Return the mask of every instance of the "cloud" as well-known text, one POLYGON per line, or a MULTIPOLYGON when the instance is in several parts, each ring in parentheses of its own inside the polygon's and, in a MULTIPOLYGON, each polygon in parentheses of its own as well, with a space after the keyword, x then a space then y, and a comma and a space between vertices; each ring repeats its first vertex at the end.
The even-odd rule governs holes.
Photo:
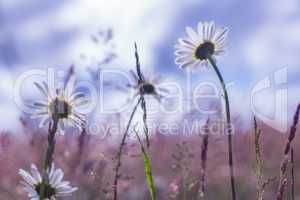
POLYGON ((300 50, 300 41, 299 37, 300 33, 300 20, 295 22, 275 23, 270 23, 261 25, 254 33, 245 38, 244 47, 244 54, 248 64, 254 71, 254 73, 260 73, 267 70, 274 69, 279 67, 286 66, 290 69, 294 69, 299 66, 300 62, 298 58, 298 53, 300 50))
POLYGON ((297 0, 277 0, 275 4, 274 1, 270 0, 266 0, 268 1, 262 1, 264 2, 264 6, 263 7, 265 10, 267 15, 268 15, 274 19, 274 18, 281 19, 285 18, 286 17, 290 17, 291 15, 298 14, 300 9, 300 2, 297 0))
POLYGON ((100 1, 86 0, 84 1, 76 1, 66 5, 58 14, 61 21, 64 22, 64 26, 76 26, 80 27, 81 35, 69 46, 67 54, 70 56, 74 56, 78 55, 82 52, 90 52, 90 46, 85 38, 102 27, 110 27, 114 30, 115 36, 114 41, 116 44, 116 53, 119 55, 117 64, 121 67, 127 67, 134 63, 133 51, 134 51, 133 45, 135 41, 139 44, 139 47, 143 65, 151 68, 155 62, 155 54, 154 47, 161 42, 164 34, 169 27, 170 22, 172 22, 172 17, 176 11, 176 7, 173 2, 169 0, 165 1, 149 0, 141 1, 137 0, 121 1, 123 0, 100 1))
POLYGON ((270 0, 264 2, 262 8, 264 11, 264 16, 253 31, 244 36, 242 47, 245 58, 248 66, 253 69, 253 73, 258 75, 264 72, 268 72, 279 67, 288 67, 289 69, 294 71, 298 69, 300 62, 298 58, 298 53, 300 50, 300 41, 299 37, 300 33, 300 18, 299 14, 300 3, 296 0, 280 0, 275 4, 270 0))
MULTIPOLYGON (((166 54, 159 54, 158 47, 172 53, 173 49, 170 48, 176 40, 174 35, 185 31, 181 21, 195 22, 204 16, 194 14, 200 4, 199 1, 191 0, 187 1, 156 0, 131 0, 125 1, 119 0, 103 1, 86 0, 62 1, 64 2, 54 1, 51 5, 40 3, 36 4, 36 0, 30 0, 30 7, 37 5, 32 10, 38 13, 24 13, 20 10, 25 4, 17 0, 10 1, 6 0, 2 5, 9 10, 8 14, 20 13, 16 16, 8 16, 8 20, 18 16, 18 27, 10 26, 9 29, 15 37, 18 52, 22 56, 17 65, 20 71, 34 67, 55 67, 66 68, 74 62, 83 68, 77 70, 79 76, 85 76, 85 66, 78 62, 81 53, 85 53, 100 59, 107 49, 96 46, 90 41, 90 36, 103 28, 113 28, 115 36, 113 41, 115 45, 114 49, 118 55, 118 59, 112 64, 114 68, 119 67, 126 70, 135 66, 133 45, 134 41, 138 42, 142 66, 145 73, 152 72, 156 69, 161 70, 155 65, 159 60, 160 64, 173 62, 173 58, 166 58, 166 54), (20 16, 28 16, 23 20, 20 16), (179 28, 177 23, 181 24, 179 28)), ((300 63, 298 56, 300 49, 300 36, 299 1, 295 0, 280 0, 275 4, 270 0, 268 0, 257 4, 263 15, 256 18, 248 18, 253 15, 251 11, 244 13, 238 21, 238 26, 231 35, 242 42, 234 47, 238 49, 237 53, 242 56, 236 58, 240 63, 236 66, 247 68, 247 77, 238 77, 235 73, 240 72, 240 68, 236 69, 232 67, 225 72, 225 78, 228 82, 231 75, 236 80, 245 83, 247 78, 254 82, 265 74, 269 74, 274 70, 284 66, 288 67, 290 71, 299 72, 298 67, 300 63), (240 24, 246 22, 253 27, 241 31, 240 24)), ((249 118, 250 108, 245 105, 244 94, 252 90, 237 86, 230 92, 233 110, 239 110, 245 118, 249 118)), ((230 23, 230 19, 236 21, 235 17, 223 17, 226 10, 236 5, 236 0, 227 0, 218 8, 220 12, 215 13, 210 11, 206 6, 211 5, 201 1, 201 8, 206 18, 221 18, 230 23)), ((12 99, 12 79, 17 70, 11 71, 0 72, 0 78, 5 78, 4 82, 0 84, 0 88, 3 92, 0 99, 5 105, 12 99)), ((272 93, 266 93, 258 100, 258 108, 267 113, 272 109, 272 104, 262 100, 272 98, 272 93)), ((119 105, 124 100, 119 93, 107 94, 107 99, 111 98, 109 106, 119 105)), ((236 55, 230 55, 234 58, 226 57, 225 62, 232 63, 236 55)), ((183 76, 176 75, 176 81, 184 82, 183 76)), ((199 73, 196 80, 203 80, 206 76, 199 73)), ((10 108, 15 112, 15 108, 10 104, 10 108)), ((175 75, 168 72, 168 77, 175 75)), ((234 15, 240 15, 237 11, 234 15)), ((12 19, 11 23, 16 23, 12 19)), ((213 73, 209 72, 213 77, 213 73)))

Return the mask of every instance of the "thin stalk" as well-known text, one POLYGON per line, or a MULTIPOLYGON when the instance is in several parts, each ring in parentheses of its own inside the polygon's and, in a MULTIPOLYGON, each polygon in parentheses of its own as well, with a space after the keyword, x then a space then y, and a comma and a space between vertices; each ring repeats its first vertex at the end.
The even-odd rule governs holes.
POLYGON ((260 146, 260 142, 261 130, 258 128, 256 118, 254 116, 254 136, 255 142, 254 140, 255 146, 256 166, 255 169, 257 180, 257 188, 258 200, 263 200, 263 195, 264 191, 263 186, 263 171, 261 153, 260 146))
MULTIPOLYGON (((145 98, 143 93, 140 94, 141 98, 141 107, 143 111, 143 120, 146 138, 147 148, 151 147, 150 146, 150 143, 148 131, 147 120, 147 111, 145 98)), ((140 59, 139 57, 137 45, 136 43, 134 44, 135 48, 135 52, 136 66, 136 70, 138 78, 138 83, 139 85, 146 81, 145 80, 144 76, 141 71, 140 59)))
POLYGON ((48 183, 49 185, 49 176, 48 172, 51 167, 53 160, 53 156, 55 148, 55 142, 56 144, 55 137, 55 133, 56 135, 59 119, 57 113, 57 104, 55 101, 55 115, 54 113, 52 117, 53 121, 53 125, 52 123, 49 124, 48 135, 48 145, 46 155, 43 166, 43 173, 42 182, 40 190, 40 200, 42 200, 47 196, 47 192, 45 187, 48 183))
POLYGON ((258 128, 257 122, 255 116, 254 118, 254 140, 255 150, 256 162, 255 171, 257 179, 257 190, 258 200, 263 200, 266 187, 272 182, 276 180, 276 178, 266 178, 264 177, 263 166, 263 162, 261 154, 260 140, 261 134, 261 129, 258 128))
POLYGON ((233 153, 232 134, 231 127, 230 108, 229 104, 229 100, 227 91, 225 83, 221 73, 220 72, 215 62, 211 56, 208 56, 208 59, 213 68, 217 75, 221 85, 224 95, 225 103, 226 119, 227 123, 228 143, 228 154, 230 173, 231 191, 233 200, 236 200, 236 194, 235 181, 234 172, 233 153))
POLYGON ((134 107, 129 119, 128 123, 127 124, 126 129, 122 138, 119 148, 119 150, 116 157, 117 163, 115 168, 115 172, 113 188, 113 200, 117 200, 118 194, 118 181, 120 176, 119 173, 121 165, 121 159, 124 147, 125 147, 126 141, 129 131, 130 126, 135 113, 142 99, 143 98, 139 98, 138 102, 137 103, 134 107))
POLYGON ((139 56, 136 42, 134 45, 135 47, 135 53, 136 65, 136 69, 139 80, 139 84, 143 82, 145 79, 141 71, 141 68, 139 56))
POLYGON ((200 182, 199 195, 200 199, 204 199, 205 193, 205 185, 206 187, 205 181, 206 175, 207 157, 208 152, 209 134, 209 118, 206 122, 205 126, 203 127, 205 132, 205 134, 203 135, 201 147, 201 169, 200 182))
POLYGON ((187 180, 186 176, 187 175, 184 175, 183 180, 183 200, 187 200, 187 184, 186 181, 187 183, 186 178, 187 180))
POLYGON ((150 144, 149 133, 149 129, 147 123, 147 110, 146 103, 145 99, 143 95, 141 95, 141 107, 143 111, 143 117, 144 131, 146 138, 146 145, 149 150, 150 144))
POLYGON ((285 147, 284 151, 284 155, 283 159, 281 163, 280 170, 280 180, 276 197, 276 200, 283 200, 284 194, 287 184, 287 171, 291 163, 289 159, 289 155, 291 151, 291 148, 292 142, 294 139, 296 135, 296 131, 299 119, 300 111, 300 104, 298 104, 296 111, 293 118, 293 123, 290 129, 290 131, 285 147))
POLYGON ((295 149, 291 148, 291 179, 292 177, 291 184, 291 192, 292 200, 295 200, 295 182, 294 167, 294 150, 295 149))
POLYGON ((84 149, 86 142, 87 133, 85 128, 83 128, 81 133, 78 139, 78 154, 77 152, 78 158, 78 164, 77 166, 81 163, 83 154, 84 153, 84 149))

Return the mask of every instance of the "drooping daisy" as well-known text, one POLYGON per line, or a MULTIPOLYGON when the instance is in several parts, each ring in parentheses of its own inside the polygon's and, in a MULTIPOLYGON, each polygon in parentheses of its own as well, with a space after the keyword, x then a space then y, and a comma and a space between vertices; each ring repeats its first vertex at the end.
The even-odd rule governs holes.
POLYGON ((225 50, 228 28, 216 28, 214 22, 199 22, 198 25, 197 31, 195 31, 189 27, 186 28, 186 32, 188 37, 179 39, 175 47, 176 49, 175 53, 176 57, 175 62, 181 68, 189 68, 194 69, 203 66, 207 66, 209 62, 209 56, 216 62, 216 57, 222 55, 225 50))
POLYGON ((147 95, 152 96, 160 102, 165 95, 169 93, 169 91, 168 89, 163 87, 160 85, 161 81, 159 77, 155 77, 147 79, 146 80, 143 76, 143 79, 139 79, 139 77, 133 72, 135 71, 130 71, 130 73, 134 81, 134 84, 130 84, 126 85, 130 88, 133 88, 135 91, 134 97, 136 97, 140 95, 147 95))
POLYGON ((41 101, 35 101, 33 104, 33 108, 35 111, 31 118, 42 118, 38 127, 42 127, 49 123, 52 119, 54 114, 56 114, 59 121, 59 130, 64 130, 67 125, 77 127, 81 130, 85 123, 85 115, 80 112, 79 108, 88 102, 84 97, 84 93, 80 92, 74 92, 75 82, 75 77, 73 74, 68 81, 63 89, 58 89, 50 88, 46 82, 39 83, 35 83, 36 87, 41 91, 45 98, 45 100, 41 101))
MULTIPOLYGON (((54 164, 52 164, 52 166, 48 173, 49 175, 49 184, 46 184, 45 190, 46 196, 44 197, 48 200, 56 200, 57 198, 58 197, 69 196, 79 188, 73 187, 71 187, 69 182, 67 181, 62 181, 63 179, 64 174, 62 170, 60 169, 55 169, 54 164)), ((28 172, 22 169, 19 170, 19 175, 24 179, 19 183, 21 183, 25 192, 27 192, 28 196, 31 200, 37 200, 41 199, 39 197, 40 189, 42 182, 42 177, 37 168, 33 163, 31 166, 31 174, 28 172)))

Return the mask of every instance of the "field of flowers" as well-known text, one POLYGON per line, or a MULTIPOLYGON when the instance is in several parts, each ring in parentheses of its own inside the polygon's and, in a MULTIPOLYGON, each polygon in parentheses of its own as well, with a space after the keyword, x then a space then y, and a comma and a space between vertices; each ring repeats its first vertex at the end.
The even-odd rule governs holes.
MULTIPOLYGON (((272 124, 252 107, 251 113, 247 116, 248 126, 244 126, 240 120, 243 111, 235 110, 246 106, 236 106, 230 88, 231 83, 227 82, 221 58, 227 50, 229 28, 220 26, 212 21, 200 21, 193 27, 182 28, 182 36, 174 41, 175 48, 168 50, 174 54, 174 63, 183 74, 196 74, 192 79, 203 78, 196 75, 202 70, 208 70, 216 83, 217 102, 197 102, 197 88, 188 88, 177 96, 187 93, 187 97, 182 102, 191 101, 195 104, 208 105, 205 111, 195 105, 185 113, 179 113, 179 106, 175 107, 168 122, 163 122, 169 110, 161 105, 172 107, 173 90, 164 85, 160 77, 152 78, 142 65, 145 54, 139 54, 144 49, 137 41, 132 46, 132 65, 129 71, 107 68, 103 71, 130 77, 132 81, 120 84, 118 77, 103 81, 102 65, 111 63, 118 55, 111 52, 106 56, 96 70, 88 68, 91 80, 83 81, 76 63, 62 77, 58 69, 48 68, 47 74, 38 70, 29 70, 18 77, 14 85, 14 102, 20 111, 18 123, 22 129, 17 131, 0 129, 0 200, 58 200, 62 199, 85 200, 224 200, 263 200, 267 199, 282 200, 300 200, 300 192, 296 189, 300 186, 299 146, 300 142, 297 129, 300 112, 300 104, 294 106, 293 116, 288 117, 285 132, 276 122, 272 124), (123 97, 104 92, 102 88, 130 93, 128 100, 129 105, 126 111, 110 113, 110 117, 125 117, 117 123, 115 118, 97 118, 95 114, 108 114, 103 112, 103 102, 111 103, 123 97), (40 98, 31 97, 22 102, 21 88, 30 75, 39 75, 40 80, 34 80, 27 90, 35 90, 39 92, 40 98), (170 132, 164 132, 161 127, 173 121, 179 126, 170 132), (185 130, 186 122, 201 121, 200 127, 185 130), (150 115, 154 104, 163 107, 156 118, 150 115), (101 98, 99 111, 95 98, 98 94, 101 98), (108 127, 107 129, 98 129, 96 135, 93 128, 108 127), (61 76, 58 82, 56 75, 61 76)), ((113 37, 113 31, 109 28, 107 32, 100 32, 90 37, 94 44, 99 44, 99 36, 107 46, 113 37)), ((285 83, 286 77, 275 71, 274 78, 279 84, 285 83)), ((276 109, 284 103, 280 97, 286 93, 276 93, 276 109)), ((269 82, 259 82, 253 90, 268 87, 269 82)), ((285 117, 285 112, 280 111, 278 115, 281 120, 285 117)), ((92 59, 81 54, 81 60, 92 59)), ((213 94, 206 94, 210 99, 213 94)))
MULTIPOLYGON (((93 136, 83 135, 75 135, 67 132, 66 135, 58 137, 56 146, 55 159, 56 165, 64 170, 66 180, 71 181, 72 186, 80 188, 70 197, 77 200, 111 199, 114 168, 113 160, 118 147, 118 143, 93 136)), ((203 137, 199 136, 185 137, 181 135, 165 135, 158 133, 151 138, 151 148, 150 152, 152 159, 154 179, 157 189, 157 199, 184 199, 183 195, 185 190, 186 199, 198 199, 199 182, 201 175, 201 145, 203 137), (185 178, 188 187, 184 190, 183 183, 185 178)), ((45 153, 46 140, 47 132, 32 129, 24 124, 24 132, 16 134, 5 133, 1 134, 1 158, 0 171, 1 175, 0 188, 1 199, 26 199, 26 193, 24 193, 20 184, 20 177, 17 173, 20 168, 29 170, 31 163, 37 163, 39 170, 45 153)), ((234 137, 236 169, 237 193, 239 199, 257 199, 257 181, 255 169, 256 161, 255 156, 254 129, 246 132, 241 131, 234 137)), ((226 148, 226 138, 210 137, 208 146, 205 191, 205 199, 231 199, 228 172, 226 148)), ((129 141, 121 168, 121 175, 119 186, 120 199, 151 199, 148 190, 137 141, 129 141)), ((266 179, 275 178, 265 189, 265 199, 276 199, 280 169, 285 143, 288 137, 262 125, 261 149, 263 164, 263 174, 266 179)), ((288 183, 285 194, 287 199, 291 199, 291 173, 288 169, 288 183)), ((299 166, 296 161, 294 169, 295 186, 299 185, 299 166)), ((295 189, 295 199, 299 198, 299 191, 295 189)), ((299 154, 295 151, 295 161, 299 160, 299 154)), ((297 139, 294 146, 300 145, 297 139)))

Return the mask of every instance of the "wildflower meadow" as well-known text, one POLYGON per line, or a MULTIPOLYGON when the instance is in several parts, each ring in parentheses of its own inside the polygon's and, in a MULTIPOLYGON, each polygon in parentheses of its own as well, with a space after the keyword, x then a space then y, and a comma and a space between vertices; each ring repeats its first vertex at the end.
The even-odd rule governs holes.
POLYGON ((299 2, 292 0, 274 2, 268 1, 241 2, 237 0, 223 1, 160 1, 114 0, 110 2, 85 0, 67 1, 42 1, 30 0, 26 2, 5 0, 0 5, 0 99, 0 200, 60 200, 64 199, 81 200, 288 200, 300 200, 300 177, 299 129, 300 102, 298 76, 300 63, 298 58, 300 25, 299 2))

